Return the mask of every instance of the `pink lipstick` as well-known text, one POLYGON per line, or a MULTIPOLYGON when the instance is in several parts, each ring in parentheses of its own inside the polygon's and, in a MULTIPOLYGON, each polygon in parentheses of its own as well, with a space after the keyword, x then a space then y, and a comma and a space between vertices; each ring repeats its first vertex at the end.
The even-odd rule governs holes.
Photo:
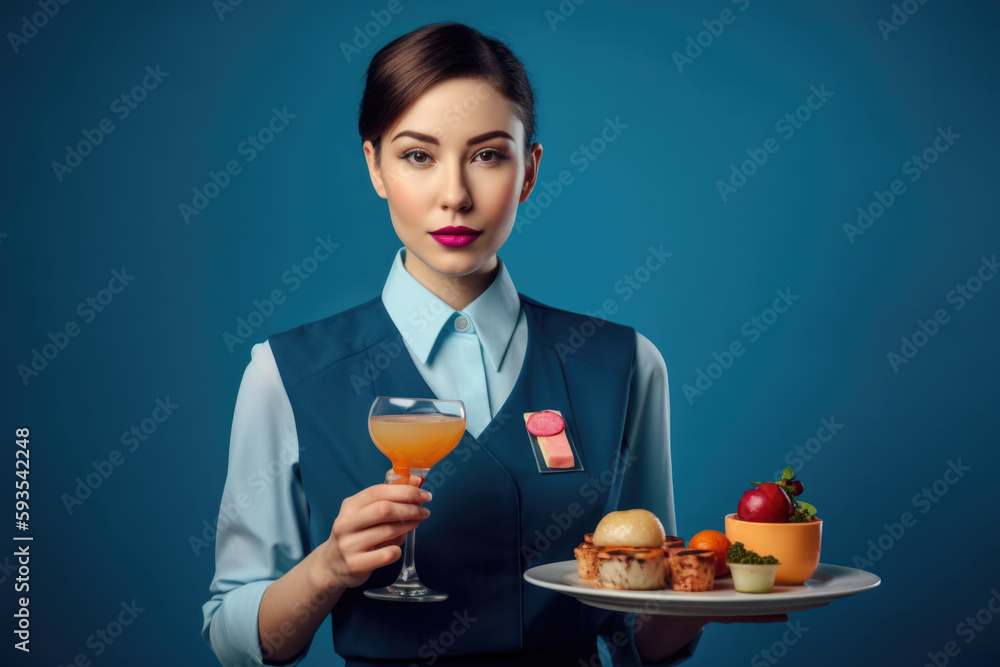
POLYGON ((475 241, 482 232, 477 231, 463 226, 447 226, 431 232, 432 237, 440 244, 449 247, 462 247, 470 244, 475 241))

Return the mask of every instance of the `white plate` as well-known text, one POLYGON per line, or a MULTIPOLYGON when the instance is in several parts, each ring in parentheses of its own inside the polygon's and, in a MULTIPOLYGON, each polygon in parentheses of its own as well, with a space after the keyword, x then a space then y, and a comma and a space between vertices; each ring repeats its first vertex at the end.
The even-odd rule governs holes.
POLYGON ((578 578, 576 560, 552 563, 531 568, 524 573, 524 579, 529 583, 572 596, 586 604, 608 610, 665 615, 706 616, 730 616, 772 614, 822 607, 835 599, 855 594, 875 588, 880 584, 880 578, 872 573, 852 568, 820 563, 813 577, 800 586, 775 586, 774 592, 769 594, 747 594, 734 591, 731 575, 716 578, 713 592, 677 592, 670 590, 642 591, 625 591, 599 588, 592 582, 578 578))

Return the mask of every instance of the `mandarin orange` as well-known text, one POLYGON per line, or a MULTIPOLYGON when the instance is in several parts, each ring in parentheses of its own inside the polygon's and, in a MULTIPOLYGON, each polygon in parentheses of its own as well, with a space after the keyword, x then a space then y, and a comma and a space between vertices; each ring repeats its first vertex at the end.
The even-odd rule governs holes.
POLYGON ((698 532, 690 539, 688 544, 690 549, 706 549, 715 552, 716 556, 716 567, 715 576, 720 576, 729 573, 730 570, 726 564, 728 550, 731 545, 730 540, 721 532, 709 529, 698 532))

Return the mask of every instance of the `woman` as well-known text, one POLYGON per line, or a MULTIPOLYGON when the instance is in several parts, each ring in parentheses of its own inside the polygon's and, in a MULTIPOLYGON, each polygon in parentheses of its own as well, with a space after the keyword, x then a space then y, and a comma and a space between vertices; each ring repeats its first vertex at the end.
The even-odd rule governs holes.
POLYGON ((537 177, 543 147, 534 142, 534 100, 524 67, 506 46, 458 23, 419 28, 384 47, 370 63, 359 123, 372 185, 387 203, 394 228, 402 243, 380 298, 331 317, 278 335, 255 347, 237 401, 224 502, 243 508, 230 527, 219 531, 213 597, 205 606, 204 635, 224 664, 282 664, 301 660, 319 624, 332 614, 335 650, 351 665, 428 663, 529 665, 601 664, 638 664, 639 656, 676 661, 690 655, 704 621, 649 618, 634 639, 633 617, 596 609, 522 582, 526 567, 572 558, 572 549, 608 510, 643 506, 659 515, 669 533, 675 531, 670 472, 666 369, 657 350, 633 329, 553 309, 519 295, 497 253, 512 230, 517 206, 529 197, 537 177), (433 513, 424 505, 432 494, 415 486, 380 483, 388 463, 370 442, 365 419, 377 395, 458 397, 467 405, 467 432, 433 482, 433 513), (545 409, 561 410, 585 471, 539 474, 521 414, 545 409), (419 571, 424 582, 449 594, 447 602, 420 604, 369 600, 362 589, 385 585, 395 579, 404 534, 420 525, 419 571))

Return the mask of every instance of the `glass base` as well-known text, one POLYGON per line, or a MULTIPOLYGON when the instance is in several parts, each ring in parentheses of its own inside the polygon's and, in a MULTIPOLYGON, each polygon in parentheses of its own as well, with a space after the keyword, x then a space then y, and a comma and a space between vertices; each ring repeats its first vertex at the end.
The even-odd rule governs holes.
POLYGON ((418 581, 403 582, 398 581, 391 585, 383 588, 366 590, 362 593, 367 597, 380 600, 411 601, 416 602, 434 602, 448 600, 448 594, 429 589, 418 581))

